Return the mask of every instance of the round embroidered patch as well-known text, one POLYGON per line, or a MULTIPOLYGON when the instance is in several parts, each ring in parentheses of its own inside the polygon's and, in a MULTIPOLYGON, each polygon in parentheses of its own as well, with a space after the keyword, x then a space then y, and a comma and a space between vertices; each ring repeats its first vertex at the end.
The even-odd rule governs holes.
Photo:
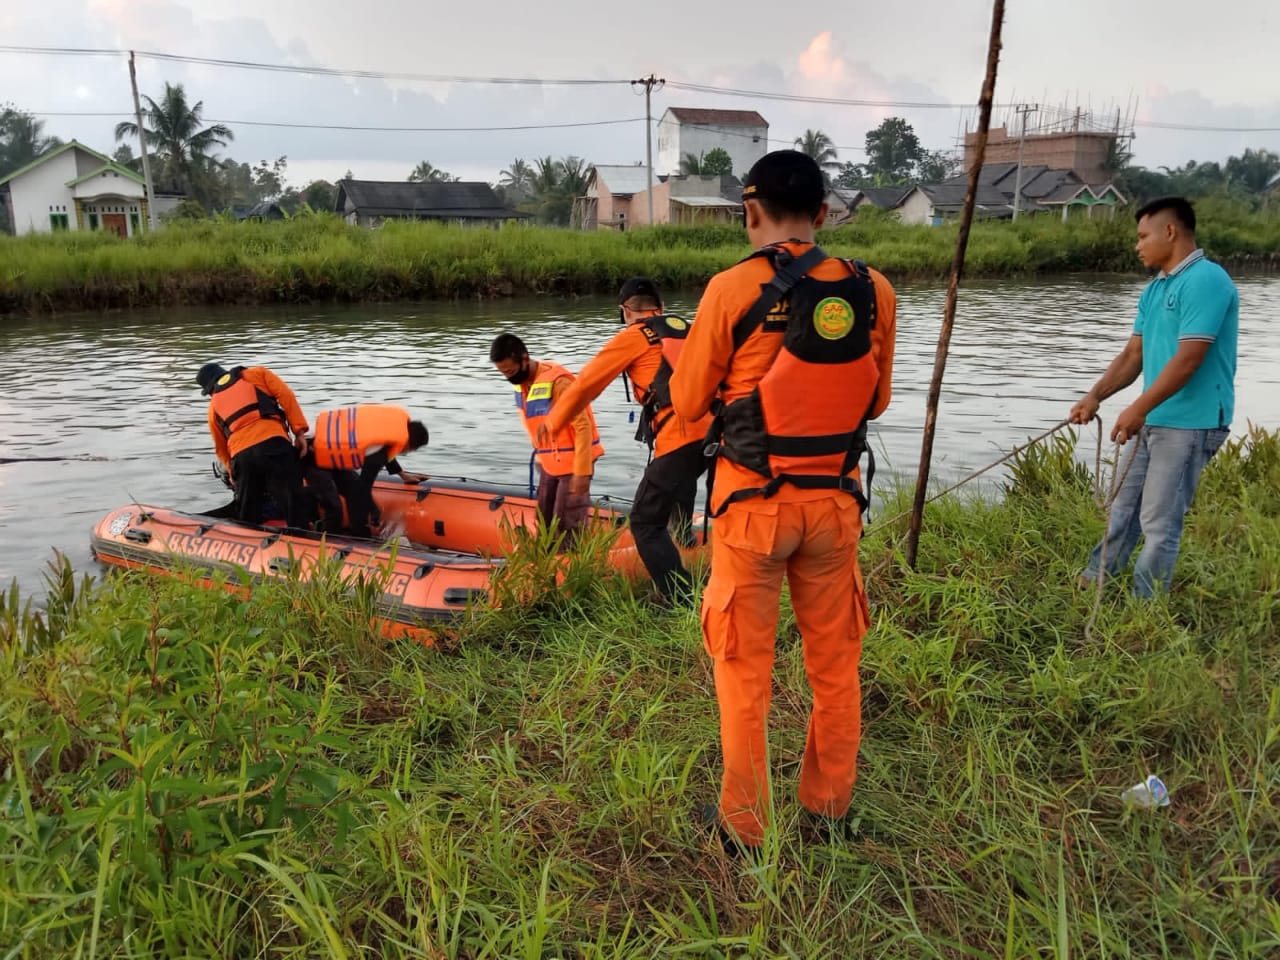
POLYGON ((830 340, 838 340, 849 334, 855 324, 855 315, 852 306, 843 298, 829 297, 820 301, 813 310, 813 327, 822 338, 830 340))
POLYGON ((681 318, 673 316, 669 316, 665 318, 666 325, 673 330, 679 331, 687 328, 688 324, 681 318))

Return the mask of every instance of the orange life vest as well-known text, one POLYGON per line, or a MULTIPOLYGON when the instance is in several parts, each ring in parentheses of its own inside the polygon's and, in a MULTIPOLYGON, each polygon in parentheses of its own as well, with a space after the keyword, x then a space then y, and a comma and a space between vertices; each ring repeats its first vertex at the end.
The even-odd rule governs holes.
POLYGON ((384 447, 388 448, 388 461, 393 460, 408 447, 410 414, 403 408, 392 405, 357 405, 321 412, 316 418, 313 446, 317 466, 323 469, 358 470, 362 467, 368 454, 384 447))
POLYGON ((720 513, 732 502, 755 496, 771 497, 785 482, 801 488, 843 490, 854 495, 865 510, 867 501, 854 474, 865 445, 866 424, 875 396, 880 373, 871 349, 871 333, 877 319, 874 284, 864 263, 845 261, 849 276, 835 281, 816 280, 807 272, 829 257, 816 246, 798 258, 779 248, 767 248, 752 255, 769 257, 778 273, 734 330, 735 350, 757 329, 784 333, 780 353, 752 392, 720 409, 708 453, 722 456, 759 474, 766 481, 758 487, 734 491, 720 507, 720 513), (782 312, 774 309, 783 297, 787 298, 782 312))
MULTIPOLYGON (((540 447, 537 440, 538 430, 550 412, 554 381, 563 378, 574 379, 573 375, 561 365, 542 360, 530 381, 516 386, 515 398, 517 406, 521 411, 526 429, 534 445, 534 454, 540 466, 551 476, 562 476, 572 473, 575 442, 573 424, 567 424, 553 438, 550 446, 540 447)), ((592 460, 598 459, 604 452, 593 414, 589 406, 586 412, 591 424, 592 434, 592 460)))
POLYGON ((267 419, 279 421, 281 435, 285 437, 284 425, 286 421, 285 413, 275 398, 242 377, 245 367, 234 367, 223 379, 229 378, 225 385, 220 379, 211 392, 210 402, 218 424, 224 436, 229 437, 236 431, 258 421, 267 419))
POLYGON ((661 347, 662 359, 657 371, 649 385, 636 382, 636 398, 642 405, 641 419, 635 438, 652 446, 658 434, 674 415, 671 407, 670 380, 690 329, 689 322, 675 315, 657 315, 643 318, 638 323, 650 345, 661 347))

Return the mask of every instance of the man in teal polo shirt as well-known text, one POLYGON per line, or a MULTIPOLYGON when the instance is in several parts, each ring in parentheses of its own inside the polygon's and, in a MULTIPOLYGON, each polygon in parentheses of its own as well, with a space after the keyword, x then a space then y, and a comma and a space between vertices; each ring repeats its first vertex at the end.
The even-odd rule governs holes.
MULTIPOLYGON (((1140 297, 1135 325, 1128 343, 1089 392, 1070 411, 1069 420, 1082 425, 1094 418, 1101 402, 1143 376, 1144 392, 1117 417, 1111 438, 1123 444, 1136 439, 1127 474, 1113 504, 1105 542, 1106 575, 1114 575, 1126 566, 1141 536, 1144 542, 1134 568, 1133 593, 1140 597, 1151 597, 1157 589, 1169 590, 1186 515, 1202 470, 1226 439, 1233 414, 1238 332, 1238 293, 1221 266, 1205 258, 1195 239, 1196 216, 1190 203, 1182 197, 1168 197, 1151 201, 1137 212, 1137 254, 1146 266, 1160 270, 1140 297)), ((1081 579, 1091 584, 1100 575, 1102 543, 1094 549, 1081 579)))

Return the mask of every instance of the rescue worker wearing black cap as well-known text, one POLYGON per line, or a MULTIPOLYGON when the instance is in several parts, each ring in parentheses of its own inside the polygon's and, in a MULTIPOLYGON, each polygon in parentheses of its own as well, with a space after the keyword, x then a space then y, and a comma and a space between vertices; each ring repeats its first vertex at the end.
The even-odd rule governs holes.
POLYGON ((769 152, 750 169, 743 191, 745 227, 755 254, 711 279, 699 304, 696 319, 670 386, 675 411, 690 419, 717 411, 709 453, 714 454, 712 572, 702 598, 703 645, 714 663, 724 769, 718 801, 703 812, 729 850, 761 847, 770 816, 770 757, 766 738, 781 586, 785 577, 802 640, 805 672, 812 689, 812 706, 798 785, 799 801, 824 831, 839 832, 851 802, 861 730, 858 662, 870 617, 857 555, 868 481, 859 471, 867 421, 879 416, 890 402, 896 315, 896 296, 886 277, 860 262, 831 257, 814 242, 827 213, 823 175, 814 160, 794 150, 769 152))
POLYGON ((289 527, 305 528, 307 521, 299 457, 307 452, 309 425, 290 387, 266 367, 234 367, 229 370, 214 362, 201 366, 196 379, 204 395, 209 396, 208 422, 218 458, 229 471, 235 492, 235 516, 243 522, 256 524, 262 521, 263 504, 266 494, 283 510, 289 527))
POLYGON ((689 598, 690 578, 669 530, 673 517, 687 539, 699 478, 707 467, 702 447, 712 417, 705 415, 693 421, 682 419, 672 409, 668 384, 689 329, 688 322, 677 316, 665 314, 663 301, 657 286, 647 277, 634 277, 624 283, 619 293, 620 319, 625 328, 609 340, 560 395, 542 427, 549 437, 589 406, 619 374, 629 377, 642 409, 637 439, 649 444, 654 453, 635 494, 630 523, 637 550, 659 593, 670 601, 689 598))

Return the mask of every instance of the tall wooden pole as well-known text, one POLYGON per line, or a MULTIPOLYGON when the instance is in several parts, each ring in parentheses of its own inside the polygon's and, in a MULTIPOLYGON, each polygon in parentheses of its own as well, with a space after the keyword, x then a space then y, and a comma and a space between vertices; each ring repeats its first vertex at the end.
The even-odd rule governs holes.
POLYGON ((994 0, 985 77, 979 102, 980 111, 974 162, 968 172, 968 184, 959 229, 956 249, 950 272, 943 319, 936 350, 934 367, 928 396, 925 423, 910 527, 906 547, 906 559, 910 568, 915 569, 924 509, 926 503, 931 460, 941 389, 958 300, 958 291, 975 205, 976 195, 988 137, 998 65, 1005 5, 1004 0, 994 0))
POLYGON ((134 52, 130 50, 129 57, 129 70, 135 113, 135 120, 138 130, 142 166, 143 170, 145 195, 147 200, 148 220, 148 228, 153 231, 157 225, 157 215, 155 205, 153 184, 150 167, 137 85, 134 52))

